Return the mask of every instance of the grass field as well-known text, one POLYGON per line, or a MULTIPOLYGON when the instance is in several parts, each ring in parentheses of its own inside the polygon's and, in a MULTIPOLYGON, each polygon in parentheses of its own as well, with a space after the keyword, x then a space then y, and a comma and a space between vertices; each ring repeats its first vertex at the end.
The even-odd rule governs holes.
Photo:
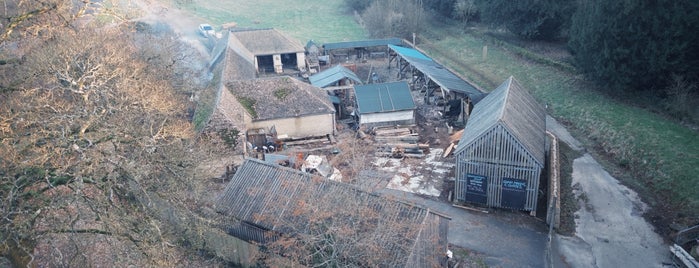
POLYGON ((215 1, 211 0, 200 0, 186 1, 168 0, 172 5, 188 10, 194 15, 213 25, 220 25, 224 23, 235 22, 241 27, 252 27, 256 28, 271 27, 281 30, 305 44, 309 39, 321 43, 365 39, 367 35, 366 31, 356 23, 353 14, 345 9, 343 5, 343 0, 286 0, 282 1, 274 0, 258 0, 254 1, 228 0, 215 1))
MULTIPOLYGON (((685 212, 690 221, 699 221, 699 136, 696 132, 662 116, 637 107, 630 106, 611 99, 597 91, 567 64, 551 64, 540 57, 476 31, 465 31, 462 26, 442 25, 429 25, 425 33, 419 33, 418 45, 433 57, 489 92, 511 75, 517 79, 536 96, 539 101, 547 104, 550 114, 569 125, 580 137, 590 142, 589 146, 611 158, 626 174, 615 174, 627 184, 641 193, 653 207, 685 212), (482 47, 488 45, 488 57, 483 60, 482 47)), ((353 15, 345 11, 342 0, 316 1, 291 0, 285 1, 264 0, 258 1, 226 1, 200 0, 177 5, 214 24, 236 21, 241 27, 272 27, 280 29, 303 42, 312 39, 319 43, 367 38, 366 33, 355 21, 353 15)), ((674 220, 674 215, 661 215, 668 220, 674 220)))

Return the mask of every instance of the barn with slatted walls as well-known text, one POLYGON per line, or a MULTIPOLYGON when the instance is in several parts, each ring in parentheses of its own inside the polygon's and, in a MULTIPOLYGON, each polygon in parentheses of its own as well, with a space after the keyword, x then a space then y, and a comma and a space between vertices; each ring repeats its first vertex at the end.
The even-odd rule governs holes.
POLYGON ((458 203, 479 203, 487 206, 529 211, 536 210, 540 176, 545 162, 545 110, 514 77, 510 77, 496 89, 476 105, 466 126, 456 151, 456 177, 454 201, 458 203))

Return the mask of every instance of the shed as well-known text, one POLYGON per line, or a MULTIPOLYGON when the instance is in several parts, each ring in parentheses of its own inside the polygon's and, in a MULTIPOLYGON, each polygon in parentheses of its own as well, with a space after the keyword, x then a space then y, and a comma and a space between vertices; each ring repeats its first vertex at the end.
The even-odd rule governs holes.
POLYGON ((356 111, 359 118, 359 124, 369 127, 382 126, 409 125, 415 124, 415 116, 416 106, 411 94, 408 84, 403 80, 398 82, 361 85, 354 85, 357 109, 356 111))
POLYGON ((306 70, 305 50, 303 45, 299 42, 274 29, 254 29, 232 28, 229 43, 237 48, 237 52, 254 64, 255 68, 261 73, 273 72, 276 73, 283 73, 284 69, 294 69, 302 71, 306 70))
POLYGON ((341 65, 337 65, 322 71, 309 77, 309 80, 311 84, 317 87, 331 89, 336 89, 351 88, 352 85, 357 84, 362 84, 362 80, 351 70, 341 65))
POLYGON ((271 133, 273 128, 278 135, 292 139, 297 139, 309 137, 317 137, 329 135, 334 135, 335 125, 335 110, 326 92, 321 89, 287 76, 263 78, 251 80, 241 80, 227 81, 226 86, 229 93, 234 96, 245 112, 234 116, 243 118, 246 130, 270 130, 263 133, 271 133))
POLYGON ((469 202, 485 204, 489 206, 531 211, 536 210, 540 177, 545 161, 545 109, 511 76, 496 89, 475 105, 472 115, 465 128, 456 151, 456 165, 455 202, 469 202))
POLYGON ((303 240, 310 237, 319 242, 321 237, 331 238, 332 245, 338 266, 383 267, 438 267, 447 250, 448 217, 434 211, 414 205, 362 191, 350 185, 321 178, 311 174, 254 159, 247 159, 239 168, 225 189, 216 200, 215 210, 226 217, 223 228, 231 235, 281 251, 276 253, 287 257, 298 249, 285 248, 269 246, 282 237, 290 237, 303 240))

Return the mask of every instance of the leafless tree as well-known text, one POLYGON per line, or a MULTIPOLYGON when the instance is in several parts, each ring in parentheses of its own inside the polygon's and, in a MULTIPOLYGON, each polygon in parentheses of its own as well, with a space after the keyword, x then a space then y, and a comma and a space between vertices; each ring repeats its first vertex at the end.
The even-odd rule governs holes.
POLYGON ((421 0, 391 0, 387 1, 374 1, 362 14, 362 18, 368 31, 372 36, 379 37, 392 37, 409 38, 414 33, 419 33, 426 21, 426 14, 421 0))
MULTIPOLYGON (((173 70, 181 67, 163 68, 162 62, 177 63, 180 59, 172 51, 146 52, 161 58, 161 62, 143 59, 145 44, 136 42, 136 34, 123 26, 96 29, 84 28, 65 31, 46 40, 39 40, 29 49, 16 69, 1 69, 5 76, 25 74, 27 78, 17 82, 13 90, 1 92, 0 103, 0 195, 4 199, 0 203, 0 244, 10 243, 24 250, 26 255, 34 257, 35 250, 46 250, 32 262, 39 265, 50 263, 71 266, 99 265, 85 249, 111 247, 132 253, 144 252, 152 258, 139 260, 142 254, 108 255, 116 259, 104 258, 119 264, 170 266, 179 261, 169 241, 163 237, 169 230, 132 201, 135 194, 162 194, 175 203, 181 204, 188 195, 183 194, 191 183, 191 173, 187 172, 196 164, 193 148, 194 134, 184 110, 187 96, 173 89, 173 70), (46 252, 56 253, 47 258, 46 252), (26 247, 36 243, 36 248, 26 247)), ((167 38, 151 44, 168 44, 167 38)))

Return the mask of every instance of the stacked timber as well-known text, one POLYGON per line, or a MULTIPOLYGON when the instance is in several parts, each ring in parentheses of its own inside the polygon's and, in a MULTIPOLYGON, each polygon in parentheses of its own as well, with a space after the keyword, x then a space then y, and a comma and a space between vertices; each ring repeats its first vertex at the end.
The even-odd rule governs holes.
POLYGON ((419 144, 419 135, 415 133, 409 128, 401 128, 392 127, 388 128, 376 128, 372 130, 377 147, 377 156, 400 158, 406 157, 415 158, 420 158, 424 157, 423 149, 428 149, 429 144, 419 144))

